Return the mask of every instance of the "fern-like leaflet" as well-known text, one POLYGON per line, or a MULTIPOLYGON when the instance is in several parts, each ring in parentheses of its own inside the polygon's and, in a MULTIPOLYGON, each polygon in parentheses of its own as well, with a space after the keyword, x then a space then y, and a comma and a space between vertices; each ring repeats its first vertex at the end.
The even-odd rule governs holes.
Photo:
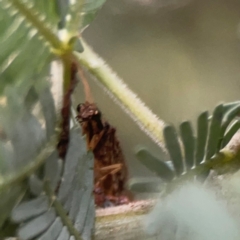
MULTIPOLYGON (((240 160, 232 155, 229 159, 229 153, 226 153, 225 148, 234 135, 238 130, 240 126, 238 117, 240 113, 240 102, 233 102, 235 103, 223 104, 219 104, 214 110, 212 116, 208 117, 208 112, 203 112, 198 116, 197 125, 197 132, 195 136, 191 123, 188 121, 181 123, 179 128, 180 132, 178 136, 176 129, 171 125, 166 126, 164 129, 164 136, 165 144, 171 161, 165 162, 152 155, 149 151, 143 148, 137 150, 137 156, 139 161, 163 180, 168 183, 169 183, 170 189, 175 183, 195 178, 204 181, 207 177, 211 169, 215 170, 220 174, 233 171, 237 171, 240 167, 240 160)), ((130 188, 134 191, 158 191, 159 181, 145 182, 144 180, 132 179, 130 182, 130 188)))

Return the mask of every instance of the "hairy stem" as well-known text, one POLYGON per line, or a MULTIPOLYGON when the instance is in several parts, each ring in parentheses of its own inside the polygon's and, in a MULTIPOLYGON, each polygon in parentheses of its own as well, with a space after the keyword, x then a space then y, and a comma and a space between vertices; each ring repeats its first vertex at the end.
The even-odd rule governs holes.
POLYGON ((163 148, 164 147, 163 132, 164 122, 157 117, 137 96, 134 92, 129 89, 129 88, 105 62, 87 45, 87 43, 82 40, 82 43, 84 48, 84 52, 80 54, 76 53, 76 56, 81 65, 83 65, 91 74, 95 76, 102 86, 104 87, 111 97, 117 101, 124 111, 128 113, 131 117, 143 131, 149 135, 153 141, 163 148))

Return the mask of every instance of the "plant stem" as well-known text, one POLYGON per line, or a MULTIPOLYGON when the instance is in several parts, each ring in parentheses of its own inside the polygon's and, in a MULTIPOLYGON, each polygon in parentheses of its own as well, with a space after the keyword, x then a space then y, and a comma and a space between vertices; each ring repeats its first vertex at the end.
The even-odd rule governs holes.
POLYGON ((88 45, 83 39, 82 42, 84 48, 84 52, 80 54, 76 52, 76 56, 81 65, 82 65, 92 74, 93 74, 113 99, 115 99, 122 108, 138 125, 143 131, 149 135, 151 139, 161 147, 164 148, 163 130, 165 123, 157 117, 137 96, 134 92, 129 89, 129 88, 117 75, 88 45))

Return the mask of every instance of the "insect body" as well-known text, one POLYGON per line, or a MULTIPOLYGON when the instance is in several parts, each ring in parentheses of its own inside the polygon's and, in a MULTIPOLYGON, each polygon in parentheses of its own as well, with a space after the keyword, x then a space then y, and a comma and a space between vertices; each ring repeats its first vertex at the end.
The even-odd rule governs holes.
POLYGON ((103 121, 102 122, 101 113, 98 109, 94 103, 85 102, 84 104, 79 104, 77 108, 78 115, 77 118, 80 123, 82 127, 83 132, 86 136, 86 138, 88 149, 93 151, 95 159, 94 164, 94 186, 95 204, 100 207, 106 207, 107 205, 111 206, 123 204, 128 202, 128 198, 125 192, 125 184, 127 177, 127 170, 124 158, 119 142, 116 137, 116 129, 110 126, 107 122, 103 121))

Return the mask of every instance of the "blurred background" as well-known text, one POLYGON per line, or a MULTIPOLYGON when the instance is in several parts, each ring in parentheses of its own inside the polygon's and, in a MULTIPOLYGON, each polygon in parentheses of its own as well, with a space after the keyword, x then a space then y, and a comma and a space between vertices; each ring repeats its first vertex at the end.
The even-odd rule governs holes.
MULTIPOLYGON (((177 125, 182 121, 187 119, 195 122, 197 116, 201 111, 210 110, 221 101, 230 101, 239 100, 240 90, 240 1, 232 0, 108 0, 94 21, 83 35, 87 41, 99 55, 103 57, 107 62, 139 97, 163 120, 177 125)), ((150 176, 149 172, 139 164, 134 156, 134 148, 139 144, 147 146, 155 155, 160 155, 161 151, 136 125, 109 97, 94 81, 89 80, 95 101, 101 110, 105 119, 117 128, 117 132, 125 153, 127 162, 129 166, 130 176, 150 176)), ((84 101, 84 95, 80 83, 77 92, 78 102, 84 101)))

